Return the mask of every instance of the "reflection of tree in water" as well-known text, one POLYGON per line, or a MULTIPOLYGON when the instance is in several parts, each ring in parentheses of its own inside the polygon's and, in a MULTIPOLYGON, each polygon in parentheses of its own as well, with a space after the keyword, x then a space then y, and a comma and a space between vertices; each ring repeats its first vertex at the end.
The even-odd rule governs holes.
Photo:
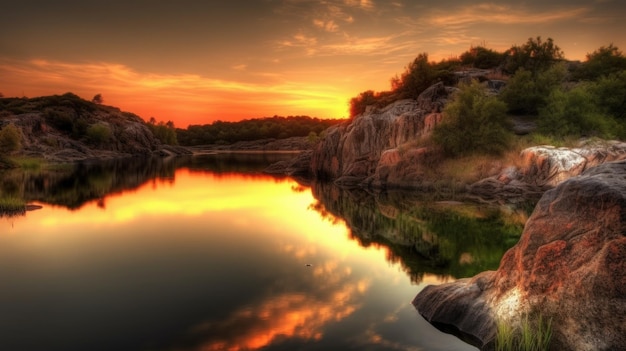
POLYGON ((312 187, 313 194, 318 201, 310 206, 325 218, 336 222, 340 218, 346 221, 352 237, 362 246, 379 245, 388 249, 387 258, 391 262, 400 264, 414 282, 420 282, 425 274, 450 275, 456 278, 471 276, 485 270, 496 269, 504 252, 514 244, 521 234, 526 214, 509 211, 496 207, 488 207, 465 204, 424 201, 418 194, 403 192, 372 194, 362 190, 353 190, 341 189, 329 183, 315 183, 312 187))
POLYGON ((293 155, 233 154, 221 154, 192 157, 160 158, 132 158, 103 161, 86 162, 56 166, 35 171, 16 169, 2 173, 0 185, 0 195, 18 198, 26 202, 39 202, 66 207, 70 209, 78 209, 88 202, 96 201, 99 207, 106 207, 106 196, 136 189, 150 181, 159 181, 174 182, 176 170, 185 167, 194 172, 205 172, 220 176, 226 176, 234 173, 247 175, 251 177, 268 177, 260 172, 270 164, 286 157, 293 157, 293 155))

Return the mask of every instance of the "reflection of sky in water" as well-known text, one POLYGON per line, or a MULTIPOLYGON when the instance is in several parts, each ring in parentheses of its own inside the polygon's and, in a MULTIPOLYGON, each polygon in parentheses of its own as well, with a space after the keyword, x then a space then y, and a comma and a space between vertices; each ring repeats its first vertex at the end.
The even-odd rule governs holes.
MULTIPOLYGON (((324 350, 338 349, 375 350, 453 350, 472 349, 454 338, 437 332, 420 317, 409 303, 421 286, 412 286, 397 264, 388 263, 384 248, 363 248, 349 238, 344 222, 324 220, 308 206, 314 201, 309 191, 295 191, 297 183, 269 178, 218 177, 208 173, 178 170, 175 183, 158 181, 146 184, 135 191, 107 197, 103 203, 92 202, 73 212, 49 206, 21 217, 0 220, 0 349, 27 350, 324 350)), ((425 282, 438 281, 435 276, 425 276, 425 282)))

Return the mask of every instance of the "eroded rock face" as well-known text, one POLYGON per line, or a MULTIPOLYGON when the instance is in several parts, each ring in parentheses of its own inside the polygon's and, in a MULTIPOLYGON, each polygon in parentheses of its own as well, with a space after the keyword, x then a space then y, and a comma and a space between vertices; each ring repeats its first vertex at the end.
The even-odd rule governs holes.
POLYGON ((524 313, 541 313, 544 318, 553 318, 553 350, 619 350, 626 345, 626 236, 626 161, 602 164, 586 171, 581 175, 567 180, 544 194, 527 223, 519 243, 505 254, 497 271, 482 273, 473 278, 442 285, 428 287, 418 294, 413 303, 421 314, 433 324, 444 325, 470 336, 475 345, 488 349, 493 346, 496 319, 515 326, 524 313))
POLYGON ((483 179, 469 186, 468 193, 472 196, 484 201, 497 201, 510 203, 521 202, 527 200, 538 199, 545 191, 555 187, 562 182, 570 178, 581 174, 586 170, 604 163, 622 160, 626 160, 626 143, 618 141, 602 141, 598 142, 584 142, 577 148, 558 148, 551 146, 538 146, 525 149, 520 154, 520 163, 519 167, 512 166, 504 169, 499 175, 483 179))
MULTIPOLYGON (((381 109, 370 108, 363 114, 357 117, 351 122, 333 127, 326 131, 326 136, 313 153, 311 165, 312 173, 316 178, 335 180, 338 184, 349 185, 355 185, 359 184, 375 173, 382 155, 386 151, 399 148, 404 145, 431 133, 433 128, 441 119, 441 110, 454 88, 445 87, 441 82, 424 91, 416 100, 410 99, 397 101, 381 109)), ((384 166, 390 166, 389 159, 385 157, 384 166)), ((384 178, 378 177, 379 184, 386 182, 384 178)))

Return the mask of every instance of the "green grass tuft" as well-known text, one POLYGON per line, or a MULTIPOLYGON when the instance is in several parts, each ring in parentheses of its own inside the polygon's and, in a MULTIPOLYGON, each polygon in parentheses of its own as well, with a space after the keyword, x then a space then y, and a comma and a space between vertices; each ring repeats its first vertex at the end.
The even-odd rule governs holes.
POLYGON ((495 341, 495 347, 496 351, 545 351, 549 350, 552 334, 552 319, 546 319, 540 314, 534 320, 526 313, 522 318, 519 326, 515 329, 509 324, 499 321, 497 323, 497 331, 495 341))

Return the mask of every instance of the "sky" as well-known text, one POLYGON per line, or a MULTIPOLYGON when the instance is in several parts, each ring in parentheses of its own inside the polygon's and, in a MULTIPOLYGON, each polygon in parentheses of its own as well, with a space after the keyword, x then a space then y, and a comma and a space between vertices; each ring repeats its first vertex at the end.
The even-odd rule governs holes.
POLYGON ((322 118, 347 118, 349 99, 366 90, 390 90, 390 78, 403 72, 408 63, 425 51, 433 62, 453 57, 478 44, 500 51, 525 43, 530 37, 552 38, 570 60, 584 60, 586 54, 611 43, 626 51, 626 3, 622 0, 502 0, 496 1, 434 0, 189 0, 167 1, 137 0, 10 0, 3 3, 0 13, 0 92, 6 97, 31 97, 72 92, 86 99, 101 93, 105 103, 135 113, 147 120, 152 116, 158 121, 172 120, 178 126, 273 116, 305 115, 322 118))

